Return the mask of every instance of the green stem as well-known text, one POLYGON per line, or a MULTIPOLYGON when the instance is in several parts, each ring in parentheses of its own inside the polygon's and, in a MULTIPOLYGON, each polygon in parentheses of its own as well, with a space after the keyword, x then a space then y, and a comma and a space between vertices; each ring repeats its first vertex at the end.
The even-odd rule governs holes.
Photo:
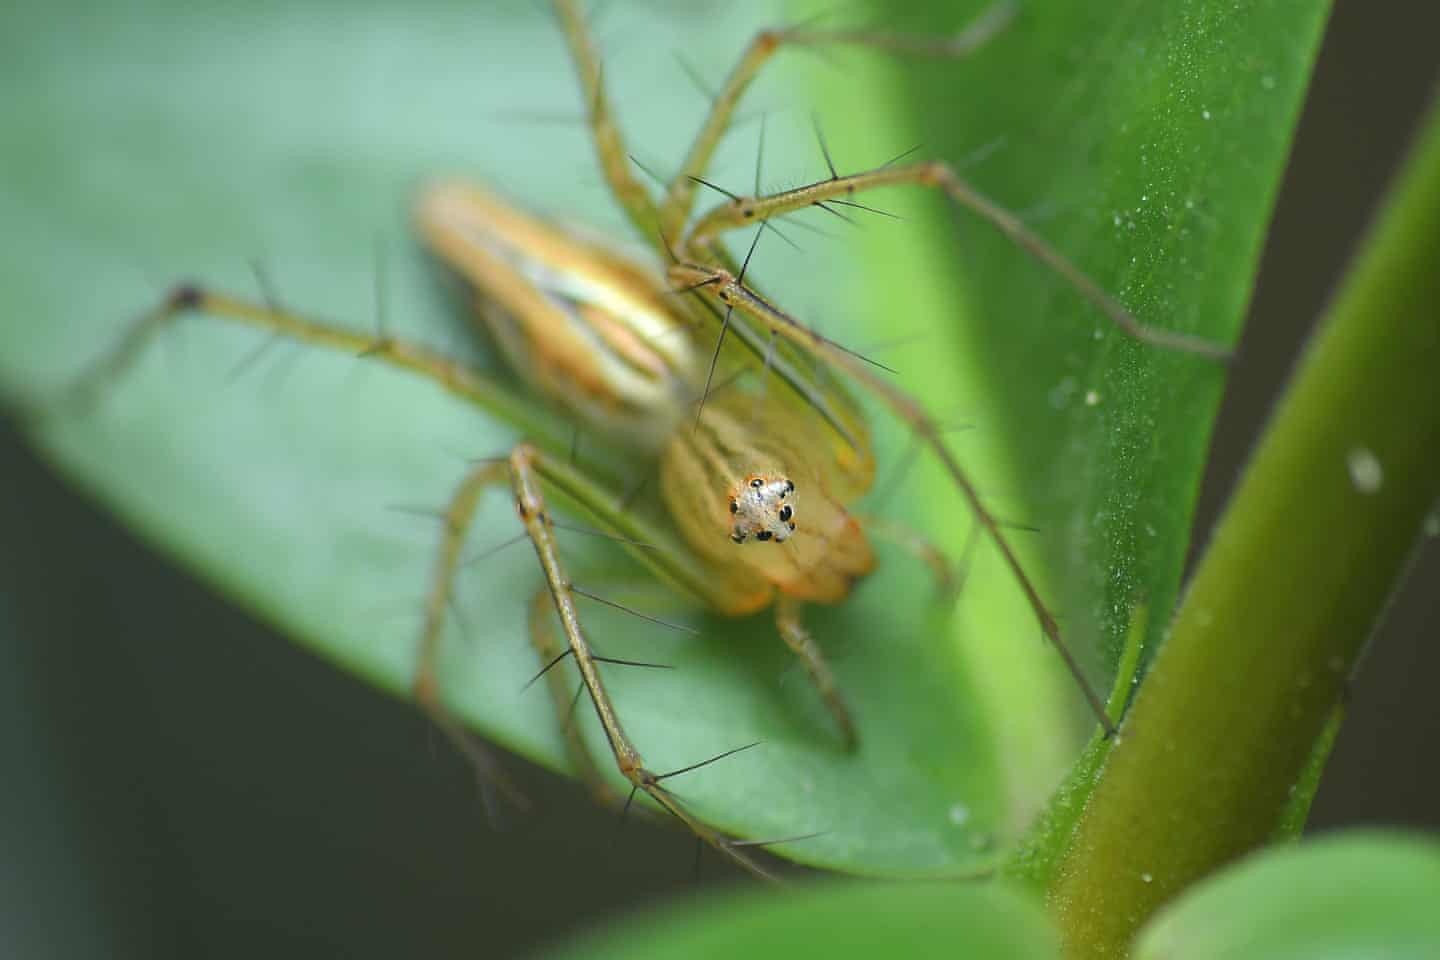
POLYGON ((1367 639, 1408 562, 1427 515, 1440 495, 1440 189, 1440 109, 1436 109, 1321 329, 1308 350, 1202 560, 1176 621, 1143 686, 1050 890, 1051 899, 1073 956, 1123 957, 1136 929, 1157 907, 1206 874, 1271 837, 1367 639))

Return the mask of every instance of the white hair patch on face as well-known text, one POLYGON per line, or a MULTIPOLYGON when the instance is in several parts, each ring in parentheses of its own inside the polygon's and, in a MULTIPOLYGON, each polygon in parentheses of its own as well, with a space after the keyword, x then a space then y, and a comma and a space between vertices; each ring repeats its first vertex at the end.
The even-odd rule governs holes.
POLYGON ((731 495, 729 506, 732 517, 731 539, 737 544, 744 543, 752 537, 759 541, 785 542, 796 529, 793 495, 795 491, 795 484, 783 475, 770 477, 751 475, 731 495))

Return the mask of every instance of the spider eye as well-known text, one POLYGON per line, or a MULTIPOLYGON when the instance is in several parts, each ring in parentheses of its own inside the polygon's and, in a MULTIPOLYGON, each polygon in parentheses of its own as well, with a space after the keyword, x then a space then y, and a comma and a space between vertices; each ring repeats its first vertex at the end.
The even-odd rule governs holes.
POLYGON ((766 541, 772 539, 773 535, 771 531, 763 530, 756 534, 757 540, 766 541))
POLYGON ((795 488, 795 484, 791 481, 787 479, 786 482, 786 493, 794 492, 795 488))
POLYGON ((750 481, 750 487, 759 489, 763 484, 763 480, 757 477, 750 481))
POLYGON ((730 513, 734 514, 738 512, 738 502, 732 499, 729 504, 730 513))
POLYGON ((744 542, 746 538, 745 533, 732 533, 732 541, 738 544, 744 542))
POLYGON ((784 505, 779 512, 779 519, 783 522, 789 521, 792 515, 792 508, 788 505, 784 505))

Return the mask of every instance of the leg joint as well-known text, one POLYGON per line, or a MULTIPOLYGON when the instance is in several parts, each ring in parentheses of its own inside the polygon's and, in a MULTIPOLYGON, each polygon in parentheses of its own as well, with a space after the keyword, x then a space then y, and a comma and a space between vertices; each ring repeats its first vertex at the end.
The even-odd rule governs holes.
POLYGON ((166 300, 167 307, 174 310, 192 309, 197 308, 202 304, 205 296, 204 291, 197 285, 191 282, 182 282, 172 289, 166 300))

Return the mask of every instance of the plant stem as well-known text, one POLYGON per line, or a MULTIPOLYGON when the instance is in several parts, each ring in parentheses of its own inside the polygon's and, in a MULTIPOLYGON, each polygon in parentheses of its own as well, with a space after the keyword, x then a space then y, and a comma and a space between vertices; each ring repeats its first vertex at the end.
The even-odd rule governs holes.
POLYGON ((1049 892, 1072 956, 1123 957, 1137 928, 1156 908, 1205 875, 1270 838, 1373 627, 1402 575, 1440 490, 1440 183, 1440 109, 1434 109, 1390 198, 1273 417, 1194 577, 1169 637, 1154 661, 1049 892))

